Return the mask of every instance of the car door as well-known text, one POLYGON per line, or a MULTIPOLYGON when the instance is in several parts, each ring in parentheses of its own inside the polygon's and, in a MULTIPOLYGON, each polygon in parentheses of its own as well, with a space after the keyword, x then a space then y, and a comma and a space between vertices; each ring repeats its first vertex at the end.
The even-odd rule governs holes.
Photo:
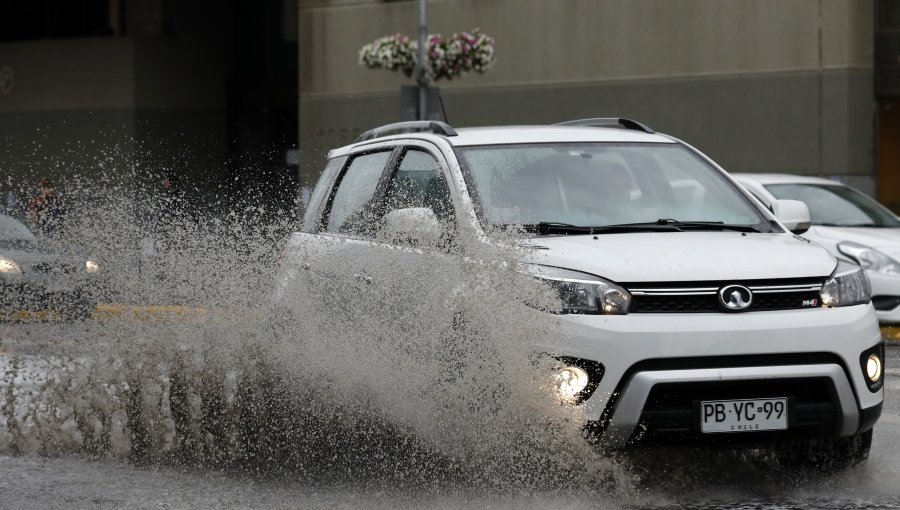
POLYGON ((276 299, 282 302, 284 307, 306 311, 316 318, 331 318, 342 324, 353 324, 365 317, 365 310, 360 307, 370 281, 363 266, 373 239, 371 218, 377 203, 382 198, 385 181, 385 171, 395 158, 395 145, 382 144, 352 153, 342 161, 330 161, 314 191, 304 221, 304 232, 294 233, 288 244, 284 274, 276 299))
POLYGON ((367 294, 372 312, 398 325, 406 318, 425 314, 424 309, 446 299, 451 283, 439 280, 448 278, 456 255, 457 213, 451 196, 446 173, 449 167, 440 152, 428 143, 410 141, 398 149, 386 175, 384 186, 367 217, 366 240, 360 240, 353 249, 358 257, 354 261, 354 267, 360 268, 359 275, 368 285, 367 294), (413 221, 409 230, 403 230, 403 221, 413 221), (395 228, 399 217, 400 229, 395 228))

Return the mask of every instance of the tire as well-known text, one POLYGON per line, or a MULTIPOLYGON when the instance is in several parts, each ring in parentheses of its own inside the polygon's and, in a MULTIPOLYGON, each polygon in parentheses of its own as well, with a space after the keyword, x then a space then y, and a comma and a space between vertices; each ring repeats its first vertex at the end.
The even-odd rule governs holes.
POLYGON ((833 438, 802 440, 780 445, 777 451, 777 457, 782 466, 808 469, 828 474, 841 472, 865 461, 868 457, 871 447, 873 436, 873 428, 869 430, 852 436, 833 438))

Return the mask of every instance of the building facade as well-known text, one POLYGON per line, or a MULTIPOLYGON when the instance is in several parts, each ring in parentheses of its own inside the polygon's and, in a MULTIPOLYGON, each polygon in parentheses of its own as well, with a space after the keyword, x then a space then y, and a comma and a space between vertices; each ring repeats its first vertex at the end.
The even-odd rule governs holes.
MULTIPOLYGON (((896 1, 814 0, 428 0, 428 32, 446 34, 479 28, 496 39, 497 62, 493 71, 439 84, 450 123, 455 126, 550 123, 576 118, 617 116, 630 117, 691 143, 733 172, 781 172, 835 177, 891 202, 900 200, 890 189, 900 172, 897 159, 884 159, 884 146, 897 146, 896 134, 878 132, 878 117, 887 109, 900 109, 874 93, 876 9, 880 11, 882 29, 899 25, 896 1)), ((417 24, 417 2, 373 0, 299 0, 301 170, 307 183, 317 175, 326 148, 348 142, 362 130, 400 119, 399 88, 413 81, 393 72, 367 69, 356 64, 358 48, 378 37, 399 32, 414 37, 417 24)))
MULTIPOLYGON (((0 190, 47 176, 64 184, 68 175, 92 176, 116 168, 122 175, 179 174, 189 188, 226 187, 233 200, 252 193, 286 204, 298 184, 308 186, 317 178, 327 149, 352 141, 362 130, 401 119, 400 87, 414 82, 398 74, 358 66, 359 47, 381 36, 398 32, 413 36, 418 25, 416 0, 49 0, 39 3, 23 1, 4 2, 0 10, 0 190), (286 161, 285 152, 299 143, 299 172, 286 161)), ((496 39, 497 63, 490 72, 439 84, 449 122, 456 126, 549 123, 594 116, 628 116, 694 144, 733 172, 785 172, 833 177, 853 184, 900 210, 900 0, 465 0, 427 0, 429 32, 446 34, 479 28, 496 39)))

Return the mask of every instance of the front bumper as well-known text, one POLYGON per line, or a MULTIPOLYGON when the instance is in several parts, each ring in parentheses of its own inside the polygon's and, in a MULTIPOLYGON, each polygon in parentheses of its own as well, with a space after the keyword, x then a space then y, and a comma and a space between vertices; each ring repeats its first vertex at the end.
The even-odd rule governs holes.
MULTIPOLYGON (((728 399, 728 386, 734 389, 732 398, 764 398, 775 392, 795 391, 802 386, 830 388, 828 401, 833 407, 834 422, 806 432, 821 436, 846 436, 861 431, 863 415, 871 416, 871 409, 881 405, 884 389, 873 392, 866 385, 859 359, 862 352, 882 341, 872 305, 830 308, 735 314, 633 314, 622 316, 569 315, 555 317, 561 334, 539 347, 546 352, 601 362, 606 370, 595 391, 582 405, 587 420, 603 435, 605 443, 611 446, 622 446, 637 437, 653 389, 690 384, 698 397, 707 394, 728 399)), ((734 439, 767 438, 764 433, 728 434, 734 439)), ((811 398, 810 405, 823 403, 811 398)), ((706 434, 711 439, 720 435, 706 434)))

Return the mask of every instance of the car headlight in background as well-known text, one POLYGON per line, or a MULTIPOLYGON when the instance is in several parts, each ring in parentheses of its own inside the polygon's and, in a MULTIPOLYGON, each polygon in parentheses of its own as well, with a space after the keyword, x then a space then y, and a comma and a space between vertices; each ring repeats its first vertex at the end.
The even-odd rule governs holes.
POLYGON ((89 260, 88 259, 85 263, 85 269, 84 267, 85 272, 90 273, 96 273, 100 271, 100 266, 97 262, 89 260))
POLYGON ((4 258, 0 258, 0 273, 22 273, 20 266, 14 261, 9 259, 4 258))
POLYGON ((881 251, 860 244, 849 242, 842 242, 837 245, 837 248, 840 252, 859 264, 863 269, 880 273, 892 275, 900 275, 900 263, 881 251))
POLYGON ((627 314, 631 306, 632 296, 627 290, 611 282, 588 274, 542 266, 525 266, 523 272, 536 277, 550 285, 555 290, 560 302, 560 310, 548 310, 563 313, 619 315, 627 314))
POLYGON ((822 304, 827 307, 851 306, 870 302, 871 292, 868 279, 861 267, 839 258, 837 267, 830 277, 823 286, 821 292, 822 304))

